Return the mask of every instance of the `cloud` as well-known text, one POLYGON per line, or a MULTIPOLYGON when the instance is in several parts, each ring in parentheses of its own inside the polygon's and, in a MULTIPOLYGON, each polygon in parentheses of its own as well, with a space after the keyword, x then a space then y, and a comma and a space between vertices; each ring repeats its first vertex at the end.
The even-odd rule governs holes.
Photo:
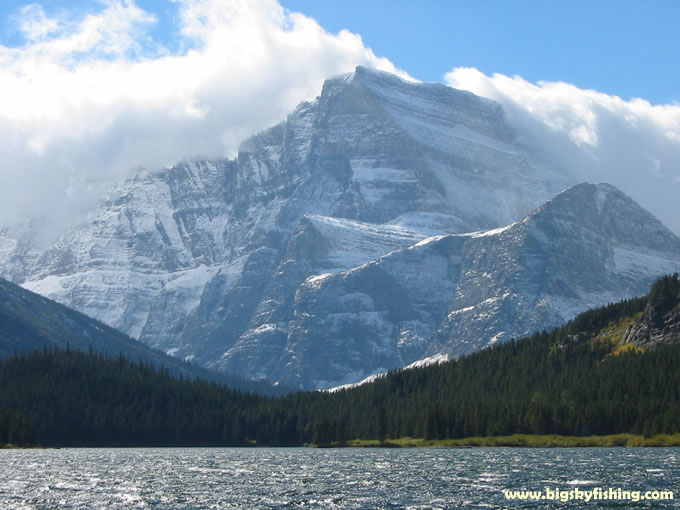
POLYGON ((349 71, 360 64, 408 76, 365 46, 360 36, 346 31, 330 35, 314 19, 285 10, 274 0, 173 0, 180 38, 179 51, 171 52, 149 34, 159 22, 154 15, 141 9, 133 0, 102 0, 100 10, 78 17, 76 13, 64 11, 50 17, 38 3, 21 8, 15 19, 25 41, 22 47, 0 47, 0 159, 0 224, 10 225, 29 215, 53 223, 60 217, 64 224, 95 203, 104 187, 144 167, 153 170, 195 155, 208 157, 233 156, 242 139, 285 118, 299 102, 316 97, 325 77, 349 71))
MULTIPOLYGON (((275 0, 172 0, 170 5, 179 40, 172 52, 157 38, 160 20, 130 0, 100 0, 99 10, 82 13, 65 10, 48 12, 36 2, 18 10, 13 19, 25 42, 19 47, 0 46, 0 225, 11 225, 32 216, 54 233, 95 204, 105 187, 138 171, 140 167, 155 170, 194 155, 209 157, 232 156, 244 138, 285 118, 299 102, 316 97, 325 78, 365 65, 409 77, 366 47, 359 35, 346 31, 330 34, 308 16, 286 10, 275 0)), ((456 68, 445 77, 449 85, 499 100, 530 142, 545 148, 544 158, 579 180, 612 182, 680 233, 680 217, 676 205, 680 182, 680 105, 653 106, 641 99, 630 101, 561 83, 530 83, 518 77, 488 76, 474 69, 456 68)))
POLYGON ((617 186, 662 220, 670 228, 680 235, 680 210, 678 198, 680 194, 680 105, 653 105, 642 99, 626 100, 592 90, 584 90, 568 83, 541 82, 533 84, 518 76, 510 77, 499 74, 488 76, 473 68, 455 68, 444 77, 450 86, 497 100, 504 106, 509 120, 524 134, 528 145, 541 147, 543 156, 548 164, 561 169, 575 181, 608 182, 617 186))
POLYGON ((21 13, 19 25, 19 29, 23 34, 25 38, 31 41, 37 41, 59 29, 59 21, 55 19, 51 19, 47 17, 42 7, 38 4, 29 4, 20 10, 21 13))

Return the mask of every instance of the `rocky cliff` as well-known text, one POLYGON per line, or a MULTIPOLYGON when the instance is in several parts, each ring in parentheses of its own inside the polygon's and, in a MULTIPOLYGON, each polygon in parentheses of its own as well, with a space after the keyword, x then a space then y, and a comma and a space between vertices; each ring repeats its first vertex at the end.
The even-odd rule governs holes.
POLYGON ((672 343, 680 343, 680 284, 677 273, 671 276, 666 276, 656 283, 650 294, 649 301, 643 312, 627 330, 623 336, 622 343, 630 343, 646 349, 654 348, 660 345, 672 343))
POLYGON ((308 388, 334 386, 439 353, 456 355, 560 322, 587 308, 644 292, 653 278, 678 267, 678 239, 628 198, 608 186, 579 186, 542 205, 573 182, 570 176, 541 165, 504 116, 498 103, 441 85, 408 83, 391 75, 359 67, 355 72, 326 81, 317 100, 302 104, 283 122, 244 141, 235 160, 189 161, 158 172, 146 172, 115 187, 87 219, 45 249, 31 244, 29 232, 1 233, 0 274, 35 291, 99 319, 156 348, 209 367, 308 388))

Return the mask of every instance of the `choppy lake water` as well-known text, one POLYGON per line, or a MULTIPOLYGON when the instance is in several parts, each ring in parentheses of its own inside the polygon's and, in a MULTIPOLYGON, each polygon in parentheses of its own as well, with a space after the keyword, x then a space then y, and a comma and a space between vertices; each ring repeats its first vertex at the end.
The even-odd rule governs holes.
POLYGON ((273 448, 235 449, 81 449, 0 451, 0 509, 98 508, 115 509, 215 509, 330 508, 365 509, 490 508, 639 508, 680 507, 680 448, 634 449, 583 448, 577 449, 522 449, 500 448, 468 449, 341 449, 273 448), (602 501, 507 501, 504 489, 542 490, 546 487, 555 490, 588 490, 597 487, 645 491, 669 489, 674 491, 675 500, 664 502, 602 501))

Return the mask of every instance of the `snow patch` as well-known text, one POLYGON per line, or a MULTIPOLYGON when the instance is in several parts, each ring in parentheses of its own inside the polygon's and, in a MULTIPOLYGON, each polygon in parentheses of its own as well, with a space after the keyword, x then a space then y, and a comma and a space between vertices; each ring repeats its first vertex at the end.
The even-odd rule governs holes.
POLYGON ((492 236, 497 235, 509 230, 516 224, 514 223, 511 224, 504 227, 482 231, 480 231, 464 234, 462 235, 468 236, 474 238, 479 238, 492 236))
POLYGON ((438 241, 448 236, 445 235, 438 235, 430 237, 429 237, 415 244, 414 247, 418 247, 425 246, 431 243, 438 241))
POLYGON ((56 275, 50 275, 40 280, 25 282, 22 286, 26 289, 33 292, 53 299, 57 299, 56 296, 62 295, 66 292, 66 288, 64 278, 56 275))
POLYGON ((455 316, 461 314, 469 312, 474 310, 477 305, 473 305, 471 306, 470 306, 455 310, 449 312, 448 317, 450 319, 455 316))
POLYGON ((251 335, 260 335, 272 333, 278 330, 277 324, 265 323, 255 328, 248 333, 251 335))
POLYGON ((450 359, 449 355, 444 353, 438 353, 438 354, 418 360, 406 366, 405 369, 419 368, 428 366, 433 365, 437 365, 443 363, 448 362, 450 359))
MULTIPOLYGON (((344 384, 320 391, 332 393, 343 390, 347 390, 371 383, 386 375, 387 371, 383 369, 379 369, 377 373, 368 376, 357 382, 344 384)), ((405 367, 404 370, 423 367, 431 365, 443 363, 449 361, 449 356, 446 354, 441 353, 416 361, 405 367)))
POLYGON ((375 381, 380 377, 384 376, 386 372, 381 372, 383 373, 379 373, 371 375, 358 382, 345 384, 324 390, 325 392, 332 393, 343 390, 346 390, 358 387, 365 384, 371 383, 375 381))
POLYGON ((487 346, 490 346, 496 343, 503 338, 506 332, 504 331, 500 331, 491 338, 488 342, 487 346))
POLYGON ((655 253, 643 253, 638 250, 629 249, 622 247, 614 247, 614 263, 616 270, 628 275, 638 277, 652 273, 653 274, 659 276, 676 272, 680 270, 680 265, 677 260, 670 259, 655 253))
POLYGON ((311 276, 306 279, 304 285, 308 287, 316 288, 320 287, 321 283, 335 273, 324 273, 317 275, 311 276))

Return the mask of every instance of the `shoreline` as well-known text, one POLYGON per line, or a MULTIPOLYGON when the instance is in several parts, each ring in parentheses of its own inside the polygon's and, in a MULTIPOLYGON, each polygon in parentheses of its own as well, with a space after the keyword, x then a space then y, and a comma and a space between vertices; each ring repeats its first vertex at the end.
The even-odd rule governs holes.
POLYGON ((18 445, 9 443, 9 444, 0 443, 0 450, 14 450, 37 449, 41 449, 44 447, 37 445, 18 445))
POLYGON ((428 440, 421 438, 413 438, 407 437, 395 439, 387 439, 383 442, 376 440, 366 440, 356 439, 347 441, 345 445, 335 444, 324 446, 316 445, 316 447, 385 448, 460 448, 493 447, 550 448, 557 447, 680 447, 680 433, 672 434, 660 434, 648 437, 642 435, 627 433, 597 436, 565 436, 550 434, 545 435, 517 434, 506 436, 471 437, 458 439, 450 439, 428 440))
MULTIPOLYGON (((659 434, 648 437, 642 435, 629 433, 607 435, 577 436, 518 434, 503 436, 470 437, 457 439, 430 439, 406 437, 381 441, 376 439, 354 439, 341 443, 292 445, 281 447, 342 448, 474 448, 497 447, 538 448, 609 447, 680 447, 680 433, 670 434, 659 434)), ((183 448, 193 447, 204 448, 221 448, 230 446, 205 444, 189 446, 137 445, 80 445, 71 447, 78 448, 183 448)), ((0 444, 0 450, 16 450, 61 448, 61 446, 0 444)), ((231 447, 251 448, 266 447, 275 445, 252 444, 231 447)))

